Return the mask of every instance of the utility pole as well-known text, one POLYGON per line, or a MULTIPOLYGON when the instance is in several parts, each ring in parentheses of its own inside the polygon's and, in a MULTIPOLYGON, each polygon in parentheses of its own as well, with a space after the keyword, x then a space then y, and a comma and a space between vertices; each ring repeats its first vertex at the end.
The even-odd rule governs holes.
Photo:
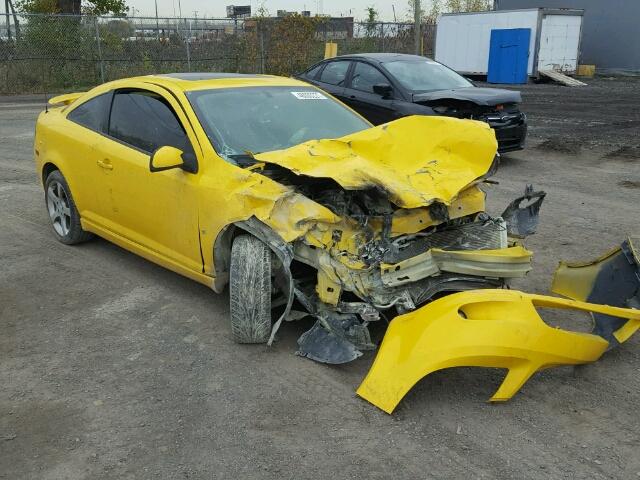
POLYGON ((414 39, 415 55, 421 55, 421 15, 420 0, 414 0, 414 39))
POLYGON ((16 12, 15 7, 12 3, 12 0, 7 0, 6 3, 7 21, 8 33, 8 37, 10 40, 11 33, 9 19, 9 11, 10 9, 14 20, 15 38, 17 42, 20 36, 20 32, 19 21, 16 12))
POLYGON ((6 25, 8 40, 11 41, 11 28, 10 23, 9 0, 5 0, 6 21, 6 25))
POLYGON ((160 31, 159 27, 158 10, 157 0, 155 0, 155 10, 156 26, 157 40, 160 41, 160 31))

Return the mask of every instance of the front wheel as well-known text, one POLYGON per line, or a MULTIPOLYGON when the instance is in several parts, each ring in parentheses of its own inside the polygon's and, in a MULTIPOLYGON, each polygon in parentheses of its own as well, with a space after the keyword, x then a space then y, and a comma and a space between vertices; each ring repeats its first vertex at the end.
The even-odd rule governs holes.
POLYGON ((234 239, 231 252, 230 277, 229 282, 231 330, 233 339, 238 343, 266 343, 269 337, 271 329, 271 299, 272 289, 271 266, 271 251, 267 245, 252 235, 241 235, 234 239))
POLYGON ((93 236, 89 232, 85 232, 81 226, 79 213, 77 209, 66 180, 59 170, 55 170, 49 174, 45 181, 45 200, 47 209, 51 222, 52 228, 57 239, 61 242, 68 245, 77 244, 88 240, 93 236))

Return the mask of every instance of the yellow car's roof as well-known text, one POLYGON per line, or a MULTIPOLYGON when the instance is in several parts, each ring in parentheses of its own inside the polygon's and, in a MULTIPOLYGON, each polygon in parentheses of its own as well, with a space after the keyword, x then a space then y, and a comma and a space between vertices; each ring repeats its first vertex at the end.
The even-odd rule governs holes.
POLYGON ((270 75, 252 74, 228 73, 213 73, 205 72, 203 73, 177 73, 142 76, 117 80, 113 82, 109 82, 109 85, 118 87, 123 86, 133 81, 140 81, 169 86, 185 91, 219 88, 249 87, 256 86, 310 86, 306 83, 295 79, 270 75))

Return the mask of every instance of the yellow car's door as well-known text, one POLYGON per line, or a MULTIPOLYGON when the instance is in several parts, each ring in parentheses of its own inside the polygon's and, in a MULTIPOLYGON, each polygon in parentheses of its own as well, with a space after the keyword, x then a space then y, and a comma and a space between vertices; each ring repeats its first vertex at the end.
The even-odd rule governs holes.
MULTIPOLYGON (((94 187, 105 179, 103 171, 99 166, 102 158, 101 146, 107 129, 109 110, 111 102, 111 92, 95 96, 72 108, 66 115, 67 121, 57 137, 58 141, 57 149, 64 152, 64 163, 59 165, 73 193, 74 201, 82 219, 100 223, 101 213, 108 206, 101 203, 100 194, 94 187)), ((38 143, 35 147, 41 151, 45 151, 43 143, 49 141, 38 135, 38 143)))
POLYGON ((114 91, 107 134, 101 141, 102 162, 100 166, 105 172, 104 181, 98 188, 100 199, 110 207, 103 213, 105 231, 98 232, 113 241, 169 268, 191 277, 202 272, 202 259, 199 242, 197 189, 200 175, 180 168, 155 172, 150 172, 150 159, 153 152, 163 146, 170 146, 180 149, 196 166, 202 155, 198 142, 189 127, 181 108, 173 98, 165 96, 163 90, 145 84, 143 88, 120 90, 114 91))

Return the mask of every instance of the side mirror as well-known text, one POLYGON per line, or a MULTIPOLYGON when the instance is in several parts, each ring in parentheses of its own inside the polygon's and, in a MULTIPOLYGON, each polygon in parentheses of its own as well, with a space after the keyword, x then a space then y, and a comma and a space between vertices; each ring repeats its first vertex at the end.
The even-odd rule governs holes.
POLYGON ((386 98, 390 97, 393 90, 392 86, 388 84, 377 84, 373 86, 373 92, 385 98, 386 98))
POLYGON ((157 172, 177 168, 182 168, 184 165, 184 161, 182 157, 183 153, 181 150, 171 146, 162 146, 153 153, 150 159, 149 170, 152 172, 157 172))

